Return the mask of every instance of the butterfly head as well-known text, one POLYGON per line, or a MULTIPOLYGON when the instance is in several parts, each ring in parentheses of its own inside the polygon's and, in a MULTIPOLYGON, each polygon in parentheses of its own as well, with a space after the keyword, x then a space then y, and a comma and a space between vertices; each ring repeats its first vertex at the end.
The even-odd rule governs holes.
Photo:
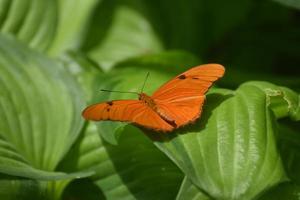
POLYGON ((146 100, 148 98, 146 97, 150 97, 148 95, 142 92, 143 93, 140 93, 138 94, 139 98, 138 99, 142 101, 146 100))

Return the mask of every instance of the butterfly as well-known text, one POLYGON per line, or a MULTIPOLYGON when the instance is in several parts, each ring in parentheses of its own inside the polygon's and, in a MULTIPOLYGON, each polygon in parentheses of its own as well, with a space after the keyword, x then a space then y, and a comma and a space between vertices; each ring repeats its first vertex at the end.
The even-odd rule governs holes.
POLYGON ((142 92, 138 93, 138 100, 116 100, 99 103, 89 106, 82 112, 82 116, 87 120, 99 121, 104 120, 128 122, 150 129, 161 132, 168 132, 193 122, 201 116, 203 106, 205 99, 205 94, 215 81, 222 77, 224 75, 225 69, 222 65, 216 64, 206 64, 194 67, 177 76, 164 84, 150 96, 142 92))

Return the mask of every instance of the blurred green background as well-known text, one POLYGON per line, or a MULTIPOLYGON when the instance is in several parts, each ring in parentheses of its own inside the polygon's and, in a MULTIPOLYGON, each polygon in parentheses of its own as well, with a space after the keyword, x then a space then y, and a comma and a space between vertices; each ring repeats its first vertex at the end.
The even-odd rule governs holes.
POLYGON ((299 123, 300 117, 300 0, 294 0, 74 0, 0 0, 0 200, 50 199, 80 200, 109 199, 200 199, 299 199, 300 185, 299 163, 300 151, 299 123), (220 89, 214 89, 209 93, 207 106, 201 121, 191 128, 184 129, 182 134, 158 141, 149 139, 141 130, 129 125, 117 123, 89 123, 82 119, 81 112, 87 104, 112 99, 135 98, 129 95, 98 93, 101 88, 129 91, 139 89, 146 73, 151 72, 146 92, 152 92, 161 84, 175 75, 191 67, 205 63, 220 63, 226 67, 225 76, 216 84, 220 89))

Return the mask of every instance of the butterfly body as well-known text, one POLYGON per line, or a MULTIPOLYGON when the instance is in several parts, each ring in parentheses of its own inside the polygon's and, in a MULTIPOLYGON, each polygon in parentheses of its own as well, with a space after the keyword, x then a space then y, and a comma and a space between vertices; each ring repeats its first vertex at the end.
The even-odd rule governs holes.
POLYGON ((144 93, 140 93, 139 96, 139 100, 143 102, 153 110, 156 111, 157 109, 156 103, 155 102, 151 97, 144 93))
POLYGON ((148 128, 163 132, 168 132, 195 121, 201 114, 203 105, 205 100, 205 94, 214 81, 223 76, 225 70, 223 66, 216 64, 207 64, 195 67, 177 76, 163 85, 151 96, 144 93, 138 94, 138 100, 117 100, 100 103, 89 106, 83 112, 83 116, 85 119, 97 121, 105 120, 129 122, 148 128))

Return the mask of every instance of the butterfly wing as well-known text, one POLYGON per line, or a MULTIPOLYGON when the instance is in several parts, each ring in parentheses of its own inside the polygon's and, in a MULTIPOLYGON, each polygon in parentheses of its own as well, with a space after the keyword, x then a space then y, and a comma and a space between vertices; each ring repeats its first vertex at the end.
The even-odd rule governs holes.
POLYGON ((117 100, 101 103, 95 104, 88 107, 84 110, 82 114, 85 119, 90 120, 97 121, 106 120, 115 121, 130 122, 149 128, 160 131, 170 131, 174 129, 174 127, 165 121, 155 112, 150 108, 143 102, 139 100, 117 100))
POLYGON ((205 100, 205 96, 204 95, 211 86, 213 82, 222 77, 225 71, 224 66, 217 64, 207 64, 205 65, 201 65, 190 69, 174 78, 160 87, 153 95, 152 97, 157 105, 157 112, 163 117, 169 120, 173 120, 175 124, 179 127, 189 123, 197 119, 201 114, 203 104, 205 100))
POLYGON ((177 99, 180 97, 188 97, 196 95, 204 95, 209 88, 212 84, 212 83, 224 75, 225 70, 223 66, 218 64, 207 64, 194 67, 179 75, 169 81, 160 87, 152 96, 152 98, 157 99, 163 100, 172 99, 177 99))

